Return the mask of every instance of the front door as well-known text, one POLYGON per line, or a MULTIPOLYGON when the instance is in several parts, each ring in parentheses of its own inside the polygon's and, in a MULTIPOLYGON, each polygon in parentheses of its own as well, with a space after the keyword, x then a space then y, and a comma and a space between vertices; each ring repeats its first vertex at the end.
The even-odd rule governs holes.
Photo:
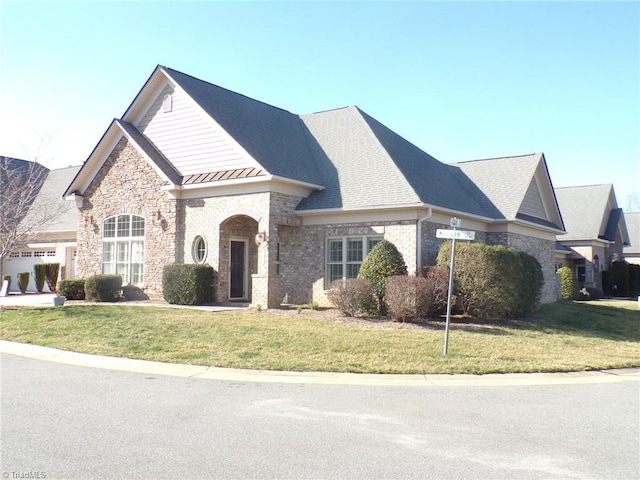
POLYGON ((230 240, 230 291, 229 298, 232 300, 246 300, 247 280, 247 240, 230 240))

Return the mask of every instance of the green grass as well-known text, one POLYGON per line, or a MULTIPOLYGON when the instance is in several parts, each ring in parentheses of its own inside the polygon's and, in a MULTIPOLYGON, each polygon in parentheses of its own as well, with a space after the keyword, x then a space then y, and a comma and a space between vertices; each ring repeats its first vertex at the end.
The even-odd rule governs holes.
POLYGON ((635 302, 570 302, 545 305, 535 317, 527 320, 484 323, 453 318, 450 332, 448 354, 443 356, 444 326, 442 321, 430 322, 422 328, 381 328, 374 322, 351 323, 327 320, 322 312, 304 310, 302 314, 277 312, 210 312, 198 310, 117 305, 72 305, 61 308, 7 309, 0 314, 0 339, 53 347, 78 352, 196 365, 275 370, 381 373, 488 373, 573 371, 640 366, 640 313, 635 302))

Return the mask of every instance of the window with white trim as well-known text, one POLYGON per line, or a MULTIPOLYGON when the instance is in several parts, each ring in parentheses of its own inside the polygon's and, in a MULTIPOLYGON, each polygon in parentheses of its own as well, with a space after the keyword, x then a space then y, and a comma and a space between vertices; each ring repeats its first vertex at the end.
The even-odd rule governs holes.
POLYGON ((142 216, 123 214, 107 218, 103 224, 103 241, 102 272, 106 274, 117 274, 123 278, 123 284, 142 285, 143 279, 145 220, 142 216))
POLYGON ((383 240, 383 236, 360 236, 354 237, 331 238, 327 240, 326 271, 326 287, 328 288, 332 282, 338 279, 356 278, 363 261, 374 246, 378 243, 383 240))
POLYGON ((196 263, 200 264, 204 263, 207 256, 207 245, 205 240, 201 235, 197 235, 194 240, 192 250, 192 254, 193 258, 196 263))

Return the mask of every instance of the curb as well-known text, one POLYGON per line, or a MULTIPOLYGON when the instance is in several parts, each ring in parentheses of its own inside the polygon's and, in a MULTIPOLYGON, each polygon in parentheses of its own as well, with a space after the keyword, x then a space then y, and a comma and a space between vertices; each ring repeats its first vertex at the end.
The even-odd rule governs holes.
POLYGON ((520 386, 633 382, 640 383, 640 368, 632 368, 590 371, 583 372, 494 374, 477 375, 465 374, 368 374, 319 372, 265 371, 177 364, 71 352, 48 347, 0 340, 0 353, 25 357, 76 366, 158 375, 228 381, 312 384, 390 386, 425 386, 429 387, 460 386, 520 386))

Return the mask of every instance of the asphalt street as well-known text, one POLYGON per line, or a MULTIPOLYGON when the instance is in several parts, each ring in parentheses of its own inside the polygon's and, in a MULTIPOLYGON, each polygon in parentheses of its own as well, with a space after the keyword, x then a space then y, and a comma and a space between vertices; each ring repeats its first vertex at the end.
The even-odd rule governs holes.
POLYGON ((640 479, 640 384, 636 381, 526 385, 381 385, 290 383, 225 380, 122 371, 65 364, 2 353, 1 363, 2 478, 93 479, 378 479, 429 479, 640 479))

